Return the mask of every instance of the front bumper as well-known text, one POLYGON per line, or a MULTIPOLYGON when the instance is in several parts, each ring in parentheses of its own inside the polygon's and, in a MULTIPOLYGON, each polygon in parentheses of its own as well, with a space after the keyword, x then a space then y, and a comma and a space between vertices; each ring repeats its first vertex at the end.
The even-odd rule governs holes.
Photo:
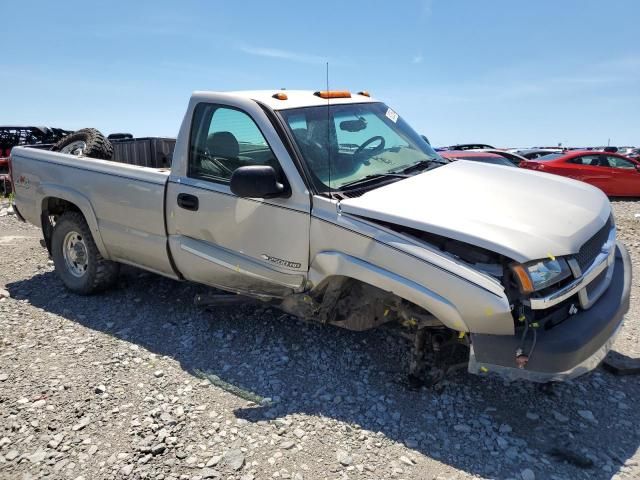
POLYGON ((549 330, 538 329, 536 347, 524 369, 516 368, 515 353, 520 344, 520 336, 507 336, 471 334, 472 344, 469 363, 469 372, 477 374, 492 372, 511 379, 524 379, 537 382, 562 381, 577 377, 596 368, 610 349, 622 324, 624 315, 629 310, 631 278, 632 274, 630 260, 627 249, 618 241, 616 245, 613 273, 609 286, 591 307, 581 311, 549 330))

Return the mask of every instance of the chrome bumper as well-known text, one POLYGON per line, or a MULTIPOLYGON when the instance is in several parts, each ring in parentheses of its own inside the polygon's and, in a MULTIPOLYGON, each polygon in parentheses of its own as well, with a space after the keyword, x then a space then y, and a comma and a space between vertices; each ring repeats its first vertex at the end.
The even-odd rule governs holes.
POLYGON ((580 305, 584 310, 591 307, 606 290, 611 282, 615 260, 616 242, 616 229, 614 225, 610 230, 608 238, 593 263, 583 273, 575 259, 570 259, 568 262, 574 276, 575 280, 548 296, 540 298, 531 298, 529 302, 530 309, 539 310, 546 309, 558 304, 578 293, 580 305), (593 285, 591 289, 587 288, 598 278, 598 283, 593 285), (604 272, 604 278, 599 278, 604 272))

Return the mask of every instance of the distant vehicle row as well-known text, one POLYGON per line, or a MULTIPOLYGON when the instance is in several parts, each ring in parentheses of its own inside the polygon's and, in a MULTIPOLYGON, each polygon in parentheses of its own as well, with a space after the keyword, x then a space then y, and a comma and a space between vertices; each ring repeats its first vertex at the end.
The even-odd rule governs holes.
POLYGON ((520 167, 560 175, 589 183, 601 189, 609 196, 640 196, 640 162, 616 153, 589 151, 572 151, 547 155, 520 163, 520 167))
MULTIPOLYGON (((555 174, 586 182, 599 188, 609 196, 640 196, 640 161, 625 155, 609 151, 581 150, 567 150, 546 148, 504 151, 492 148, 458 148, 448 147, 438 153, 443 157, 450 160, 464 160, 475 161, 506 166, 518 166, 523 168, 555 174)), ((454 147, 480 146, 480 144, 465 144, 454 147)))

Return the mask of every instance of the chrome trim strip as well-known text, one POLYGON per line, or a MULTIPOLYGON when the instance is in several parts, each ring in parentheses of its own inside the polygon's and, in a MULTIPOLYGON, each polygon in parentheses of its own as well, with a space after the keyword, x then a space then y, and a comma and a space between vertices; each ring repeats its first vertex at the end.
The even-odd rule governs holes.
MULTIPOLYGON (((569 284, 557 291, 543 298, 530 298, 529 303, 530 307, 535 310, 547 309, 559 303, 576 294, 580 294, 580 299, 581 307, 585 309, 590 307, 599 298, 609 285, 611 281, 613 273, 613 266, 615 262, 615 245, 616 231, 615 226, 610 229, 608 238, 597 257, 588 269, 578 278, 569 284), (589 299, 586 293, 586 287, 606 269, 610 267, 610 269, 601 285, 595 294, 589 299)), ((570 263, 572 270, 577 266, 570 263)))
POLYGON ((262 280, 267 282, 276 284, 295 289, 299 288, 301 284, 295 283, 296 284, 279 281, 275 279, 252 272, 242 268, 238 265, 232 265, 220 259, 211 256, 185 245, 180 244, 180 248, 185 251, 197 256, 201 258, 238 273, 262 280))

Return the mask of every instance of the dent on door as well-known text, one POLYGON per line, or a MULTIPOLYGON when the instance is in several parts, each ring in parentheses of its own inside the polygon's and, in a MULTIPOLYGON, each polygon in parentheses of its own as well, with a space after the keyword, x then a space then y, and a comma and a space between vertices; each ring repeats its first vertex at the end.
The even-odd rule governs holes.
POLYGON ((229 194, 187 185, 170 184, 168 194, 170 198, 174 198, 176 203, 169 215, 170 247, 178 269, 187 279, 225 289, 254 295, 283 296, 303 290, 308 266, 308 243, 309 215, 303 212, 256 200, 242 199, 229 194), (190 211, 177 205, 178 196, 187 194, 198 197, 198 211, 190 211))

